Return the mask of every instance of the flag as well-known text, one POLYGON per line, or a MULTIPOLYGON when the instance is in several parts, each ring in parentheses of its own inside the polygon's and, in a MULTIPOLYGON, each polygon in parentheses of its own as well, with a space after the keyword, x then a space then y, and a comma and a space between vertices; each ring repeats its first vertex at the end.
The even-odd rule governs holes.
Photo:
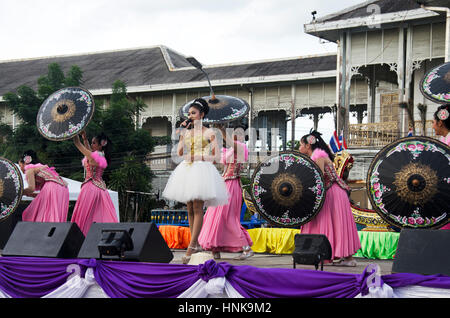
POLYGON ((340 142, 339 138, 336 131, 335 130, 331 138, 329 143, 331 150, 335 153, 339 152, 341 150, 342 146, 340 142))
POLYGON ((343 133, 342 131, 340 137, 339 135, 339 140, 341 144, 341 149, 339 150, 344 150, 348 148, 346 142, 346 141, 343 135, 343 133))
POLYGON ((409 130, 407 136, 408 137, 412 137, 413 136, 413 132, 412 128, 409 128, 409 130))

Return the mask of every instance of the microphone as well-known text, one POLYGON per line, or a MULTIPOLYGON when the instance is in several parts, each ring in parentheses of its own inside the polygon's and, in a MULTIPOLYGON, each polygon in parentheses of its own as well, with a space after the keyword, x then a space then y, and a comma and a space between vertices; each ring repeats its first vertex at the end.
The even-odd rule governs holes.
MULTIPOLYGON (((186 121, 186 126, 184 127, 187 127, 191 122, 192 124, 192 119, 188 118, 186 121)), ((190 127, 186 129, 190 129, 193 127, 190 127)))

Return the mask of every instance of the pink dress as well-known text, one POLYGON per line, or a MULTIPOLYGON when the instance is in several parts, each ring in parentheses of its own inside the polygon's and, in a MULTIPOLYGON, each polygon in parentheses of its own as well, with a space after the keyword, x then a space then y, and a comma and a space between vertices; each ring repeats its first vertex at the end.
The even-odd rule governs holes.
POLYGON ((66 183, 58 174, 54 169, 54 167, 49 167, 39 163, 37 164, 29 164, 24 167, 26 171, 33 168, 41 168, 35 176, 35 189, 40 191, 23 212, 22 217, 22 221, 39 222, 66 222, 69 205, 69 191, 66 183))
MULTIPOLYGON (((450 133, 448 133, 446 137, 442 136, 440 137, 440 141, 450 146, 450 133)), ((441 229, 450 230, 450 222, 445 225, 439 228, 441 229)))
MULTIPOLYGON (((240 215, 242 204, 242 192, 239 174, 242 169, 242 159, 238 160, 233 148, 227 149, 223 148, 221 161, 225 166, 222 176, 225 182, 228 193, 229 200, 227 205, 213 207, 209 207, 206 212, 204 218, 204 222, 198 240, 203 249, 215 252, 238 252, 242 251, 244 246, 251 246, 253 243, 247 231, 240 223, 240 215)), ((248 150, 245 144, 236 141, 243 150, 244 160, 248 159, 248 150)))
POLYGON ((100 223, 118 223, 116 211, 103 179, 102 180, 102 175, 107 166, 107 162, 102 152, 92 152, 92 157, 99 166, 91 166, 85 156, 82 161, 85 171, 85 179, 81 187, 81 190, 75 205, 71 221, 77 224, 85 236, 86 236, 90 228, 91 224, 95 222, 100 223))
MULTIPOLYGON (((359 250, 361 246, 348 195, 349 188, 342 179, 338 176, 332 163, 327 163, 324 168, 324 177, 325 185, 327 190, 325 200, 321 210, 312 220, 301 227, 301 233, 306 234, 324 234, 328 239, 332 248, 332 259, 351 256, 359 250)), ((319 158, 324 157, 328 158, 327 153, 320 149, 315 149, 310 159, 315 161, 319 158)))

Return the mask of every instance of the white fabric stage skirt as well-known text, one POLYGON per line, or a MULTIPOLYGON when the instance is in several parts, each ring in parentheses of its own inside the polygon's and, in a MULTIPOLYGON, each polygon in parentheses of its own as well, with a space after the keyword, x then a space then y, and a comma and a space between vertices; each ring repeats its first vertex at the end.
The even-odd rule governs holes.
POLYGON ((211 162, 201 161, 197 161, 190 163, 182 161, 174 170, 171 174, 162 195, 166 199, 185 203, 194 200, 203 200, 205 206, 219 206, 228 204, 228 194, 225 183, 215 166, 211 162))

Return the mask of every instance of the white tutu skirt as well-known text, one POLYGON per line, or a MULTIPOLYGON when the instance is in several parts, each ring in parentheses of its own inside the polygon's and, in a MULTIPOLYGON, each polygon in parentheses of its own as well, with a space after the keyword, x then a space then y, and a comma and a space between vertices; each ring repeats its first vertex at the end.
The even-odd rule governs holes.
POLYGON ((211 162, 201 161, 197 161, 190 163, 182 161, 174 170, 171 174, 162 195, 166 199, 185 203, 190 201, 197 200, 204 201, 204 206, 219 206, 228 204, 228 194, 225 183, 215 166, 211 162))

